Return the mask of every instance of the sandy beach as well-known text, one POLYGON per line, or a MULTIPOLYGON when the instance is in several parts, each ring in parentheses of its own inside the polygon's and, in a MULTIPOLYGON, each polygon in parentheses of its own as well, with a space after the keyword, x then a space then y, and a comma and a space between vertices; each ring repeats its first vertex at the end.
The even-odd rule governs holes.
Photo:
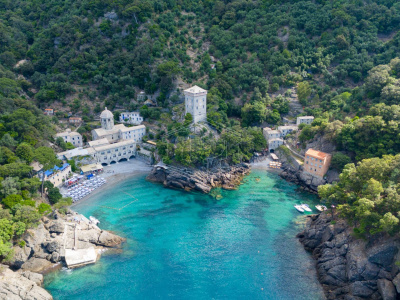
POLYGON ((71 208, 78 204, 81 203, 87 199, 92 197, 105 189, 107 189, 120 182, 130 177, 135 176, 141 174, 147 174, 153 168, 149 164, 143 161, 135 159, 132 160, 115 164, 110 165, 104 167, 104 171, 98 176, 107 180, 106 184, 96 189, 91 193, 77 202, 71 205, 71 208))

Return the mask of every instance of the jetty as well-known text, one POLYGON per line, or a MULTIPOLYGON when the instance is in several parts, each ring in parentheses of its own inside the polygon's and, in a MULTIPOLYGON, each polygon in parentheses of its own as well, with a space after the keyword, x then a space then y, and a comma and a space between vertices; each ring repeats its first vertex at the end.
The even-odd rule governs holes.
MULTIPOLYGON (((65 226, 64 234, 63 238, 64 242, 63 250, 63 254, 66 264, 68 268, 74 268, 97 262, 98 252, 94 247, 84 248, 79 249, 79 233, 81 230, 80 224, 76 223, 66 222, 64 226, 65 226), (73 238, 68 240, 73 242, 68 243, 66 239, 68 236, 73 238)), ((86 226, 89 224, 94 228, 98 229, 99 228, 85 217, 80 215, 78 222, 86 226)))

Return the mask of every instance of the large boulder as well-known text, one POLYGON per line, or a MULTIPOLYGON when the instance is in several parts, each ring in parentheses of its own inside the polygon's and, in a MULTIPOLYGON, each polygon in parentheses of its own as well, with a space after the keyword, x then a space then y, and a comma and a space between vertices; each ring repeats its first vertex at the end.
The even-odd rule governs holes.
POLYGON ((26 262, 22 265, 21 269, 25 271, 30 271, 34 272, 39 273, 48 269, 52 266, 52 263, 46 259, 32 257, 26 262))
POLYGON ((370 298, 372 294, 374 294, 375 291, 369 282, 363 281, 355 281, 357 282, 353 282, 350 286, 350 290, 353 296, 355 296, 363 298, 370 298))
POLYGON ((386 268, 390 266, 393 262, 395 256, 398 252, 398 250, 397 246, 393 243, 378 243, 377 245, 368 250, 368 260, 372 263, 374 263, 382 267, 386 268))
MULTIPOLYGON (((38 276, 37 278, 36 274, 32 280, 26 277, 20 273, 11 271, 11 270, 1 265, 0 282, 0 299, 6 299, 15 300, 19 299, 24 300, 49 300, 53 299, 51 295, 44 289, 37 284, 38 276)), ((27 275, 30 277, 32 275, 27 275)))
POLYGON ((56 240, 52 240, 54 241, 49 242, 46 247, 46 250, 50 253, 52 253, 56 251, 59 251, 60 245, 58 241, 56 240))
POLYGON ((121 244, 125 239, 122 238, 108 231, 102 231, 99 237, 97 244, 107 247, 115 247, 121 244))
POLYGON ((346 256, 347 261, 346 268, 346 273, 350 282, 358 281, 363 279, 362 274, 365 269, 367 262, 367 258, 364 251, 365 247, 365 243, 361 241, 357 241, 351 245, 346 256))
POLYGON ((79 232, 78 239, 81 241, 93 243, 97 243, 99 239, 100 231, 101 230, 95 229, 90 229, 88 230, 82 230, 79 232))
POLYGON ((23 247, 17 246, 15 247, 14 248, 14 255, 12 260, 10 263, 10 264, 13 268, 18 269, 28 260, 31 254, 32 250, 32 249, 26 246, 23 247))
POLYGON ((41 248, 42 243, 49 237, 49 234, 47 229, 43 224, 39 224, 38 227, 32 229, 28 229, 24 235, 23 234, 23 239, 26 243, 26 246, 30 248, 34 251, 36 251, 40 248, 41 248))
POLYGON ((393 283, 388 280, 384 279, 379 279, 377 282, 377 284, 378 290, 381 295, 383 300, 396 300, 396 290, 393 284, 393 283))
POLYGON ((39 286, 41 286, 43 282, 43 275, 41 274, 29 271, 23 271, 25 272, 21 272, 21 275, 36 283, 39 286))
POLYGON ((399 293, 400 295, 400 272, 398 275, 397 273, 397 277, 396 275, 392 282, 396 288, 398 294, 399 293))
POLYGON ((53 221, 52 225, 49 226, 49 231, 50 233, 54 232, 58 234, 64 233, 65 227, 63 222, 61 221, 53 221))

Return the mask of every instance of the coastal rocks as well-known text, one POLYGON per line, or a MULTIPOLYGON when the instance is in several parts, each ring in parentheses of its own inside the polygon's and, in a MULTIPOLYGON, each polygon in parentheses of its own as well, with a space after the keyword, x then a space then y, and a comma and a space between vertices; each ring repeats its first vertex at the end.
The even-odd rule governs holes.
POLYGON ((315 260, 318 278, 324 289, 328 299, 342 300, 355 299, 400 299, 400 277, 399 268, 395 265, 400 246, 399 241, 389 236, 377 236, 367 242, 361 239, 356 239, 353 235, 352 228, 343 220, 333 220, 330 214, 324 213, 317 215, 308 216, 306 229, 297 236, 303 244, 306 250, 311 252, 315 260))
POLYGON ((64 227, 65 227, 63 223, 60 221, 55 221, 51 223, 53 224, 49 226, 49 232, 51 233, 55 232, 54 233, 60 234, 64 232, 64 227))
POLYGON ((120 246, 119 245, 126 240, 108 231, 102 230, 83 216, 70 210, 65 216, 60 214, 54 214, 53 218, 57 217, 57 219, 52 219, 44 217, 36 228, 30 229, 23 235, 22 239, 25 243, 24 247, 14 246, 14 257, 12 261, 8 263, 13 270, 21 269, 25 271, 42 272, 52 268, 54 264, 65 261, 65 249, 90 249, 88 248, 100 249, 120 246))
POLYGON ((301 186, 303 190, 312 193, 317 193, 318 189, 318 186, 326 184, 327 182, 325 179, 314 176, 308 173, 303 171, 301 165, 299 169, 295 169, 290 165, 284 162, 282 165, 283 170, 280 174, 281 177, 287 181, 294 183, 301 186))
POLYGON ((377 284, 378 290, 381 295, 383 300, 396 300, 396 290, 393 284, 393 283, 386 279, 379 279, 377 282, 377 284))
POLYGON ((147 176, 147 180, 164 184, 164 186, 171 188, 182 189, 188 191, 195 190, 204 193, 209 193, 213 187, 221 187, 228 190, 235 189, 240 184, 243 177, 250 173, 250 165, 244 163, 234 166, 225 166, 219 169, 213 169, 208 171, 204 170, 181 168, 170 166, 162 166, 158 165, 154 167, 150 174, 147 176))
POLYGON ((31 257, 28 261, 23 264, 21 268, 22 270, 26 270, 38 273, 41 272, 42 272, 48 269, 52 266, 52 262, 46 259, 40 258, 31 257))
POLYGON ((34 282, 39 286, 41 286, 43 282, 43 275, 41 274, 36 273, 29 271, 24 271, 26 272, 22 272, 21 275, 34 282))
POLYGON ((51 295, 44 289, 40 286, 43 280, 43 276, 30 272, 14 272, 4 265, 0 265, 0 299, 10 299, 14 300, 20 299, 45 300, 49 300, 53 299, 51 295))
POLYGON ((106 231, 102 231, 99 237, 97 244, 100 245, 107 247, 115 247, 120 244, 124 241, 124 239, 110 232, 106 231))

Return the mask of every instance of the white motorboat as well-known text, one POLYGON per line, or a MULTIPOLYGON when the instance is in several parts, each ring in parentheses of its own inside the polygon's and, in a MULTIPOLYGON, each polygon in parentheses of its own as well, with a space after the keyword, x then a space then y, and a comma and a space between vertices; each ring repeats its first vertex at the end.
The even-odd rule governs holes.
POLYGON ((302 206, 300 205, 294 205, 295 208, 300 212, 304 212, 304 210, 302 206))
POLYGON ((322 212, 327 210, 327 207, 324 205, 317 205, 315 206, 318 211, 322 212))
POLYGON ((308 204, 301 204, 301 206, 304 210, 305 211, 311 212, 312 210, 309 206, 308 204))

